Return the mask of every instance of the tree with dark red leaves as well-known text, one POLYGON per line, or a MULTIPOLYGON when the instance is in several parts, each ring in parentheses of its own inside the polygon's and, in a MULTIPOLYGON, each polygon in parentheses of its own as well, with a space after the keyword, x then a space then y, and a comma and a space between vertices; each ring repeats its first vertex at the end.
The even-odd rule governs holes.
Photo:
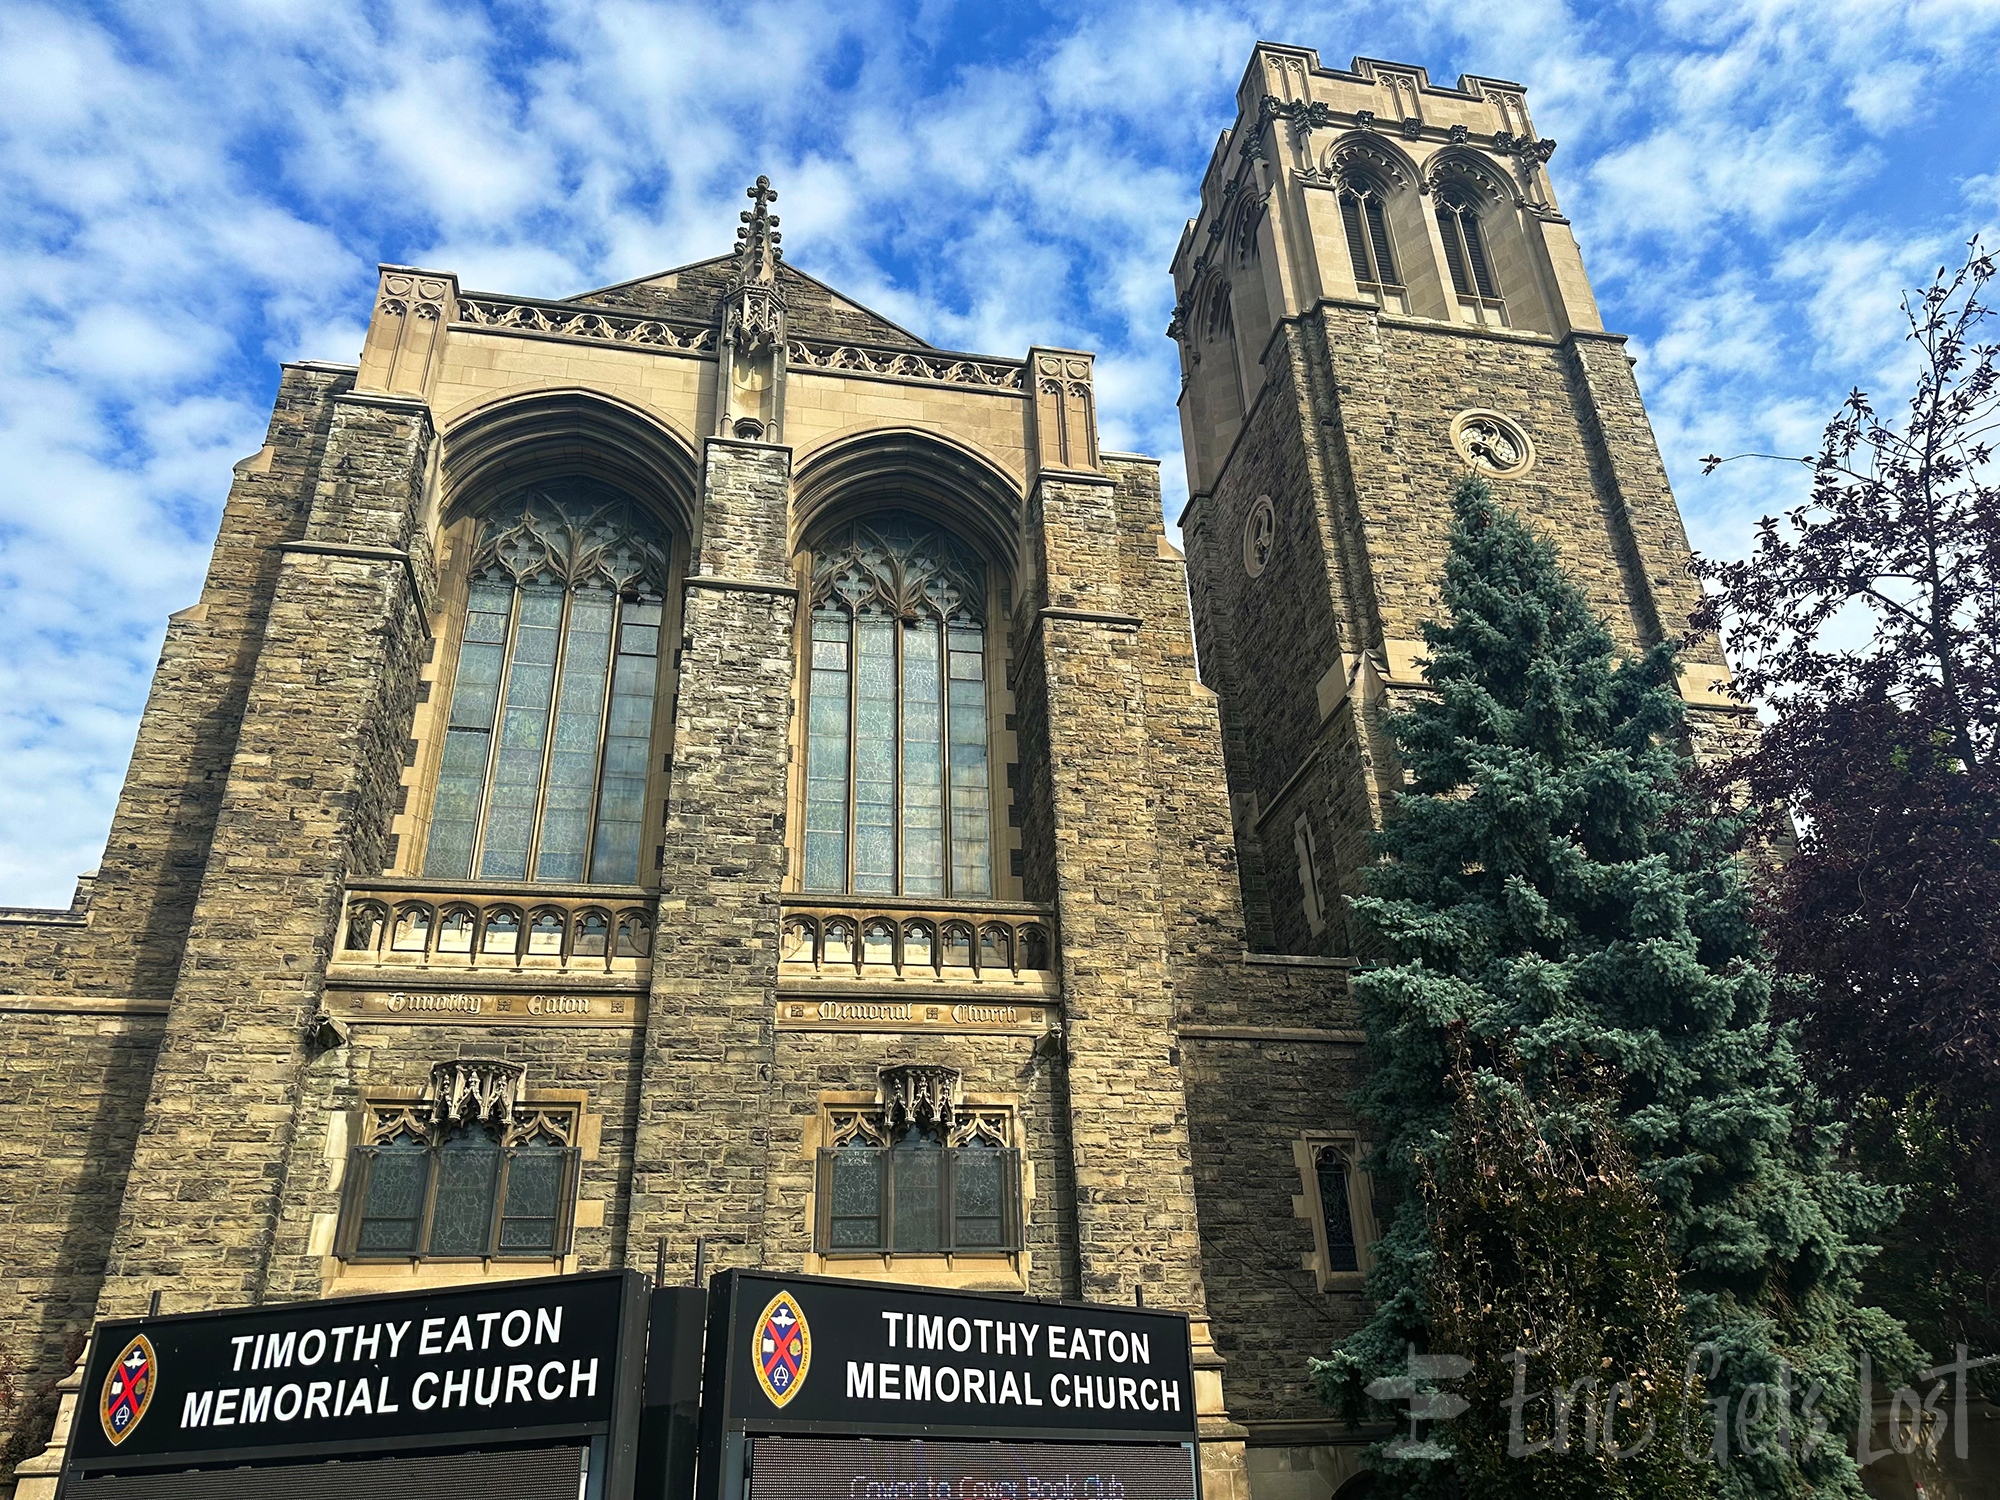
POLYGON ((2000 425, 2000 379, 1983 296, 1995 267, 1975 239, 1965 264, 1903 304, 1919 369, 1907 408, 1890 418, 1856 389, 1825 431, 1806 504, 1760 522, 1754 551, 1740 562, 1697 561, 1708 591, 1695 628, 1719 633, 1736 666, 1738 691, 1765 710, 1757 743, 1716 773, 1796 830, 1796 852, 1766 872, 1764 920, 1783 968, 1806 979, 1792 1002, 1831 1087, 1853 1110, 1855 1148, 1877 1175, 1904 1188, 1905 1215, 1869 1278, 1871 1292, 1943 1356, 1957 1342, 2000 1353, 2000 746, 2000 485, 1992 450, 2000 425))

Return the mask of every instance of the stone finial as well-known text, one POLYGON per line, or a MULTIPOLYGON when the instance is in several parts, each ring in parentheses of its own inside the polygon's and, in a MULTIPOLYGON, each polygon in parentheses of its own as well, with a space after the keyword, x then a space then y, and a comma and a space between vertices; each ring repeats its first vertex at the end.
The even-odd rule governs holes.
POLYGON ((780 219, 767 211, 778 196, 767 176, 760 175, 745 194, 753 200, 753 208, 740 213, 741 226, 737 232, 733 281, 740 286, 774 284, 777 265, 782 261, 780 219))
POLYGON ((526 1072, 522 1064, 495 1060, 464 1059, 438 1063, 432 1069, 429 1092, 434 1120, 440 1122, 509 1124, 521 1099, 526 1072))
POLYGON ((900 1135, 912 1127, 949 1132, 953 1126, 960 1095, 962 1074, 954 1067, 909 1064, 884 1068, 879 1071, 884 1121, 892 1135, 900 1135))

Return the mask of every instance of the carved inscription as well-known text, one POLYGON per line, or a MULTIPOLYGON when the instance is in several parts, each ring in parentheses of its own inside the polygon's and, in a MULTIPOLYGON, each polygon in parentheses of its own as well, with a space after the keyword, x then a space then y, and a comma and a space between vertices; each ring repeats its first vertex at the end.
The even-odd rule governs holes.
POLYGON ((644 1021, 644 996, 635 993, 557 994, 511 992, 330 990, 327 996, 328 1009, 343 1018, 398 1023, 553 1024, 628 1026, 644 1021))
POLYGON ((866 1001, 782 999, 778 1008, 778 1026, 786 1030, 940 1030, 1018 1034, 1039 1034, 1055 1026, 1055 1008, 1046 1005, 950 1003, 943 1001, 866 1001))

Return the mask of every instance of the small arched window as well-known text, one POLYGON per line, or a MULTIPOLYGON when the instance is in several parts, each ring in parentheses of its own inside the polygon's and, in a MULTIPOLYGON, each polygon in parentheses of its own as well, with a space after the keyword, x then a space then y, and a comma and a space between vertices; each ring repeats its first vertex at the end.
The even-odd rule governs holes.
POLYGON ((378 903, 362 901, 349 909, 345 946, 347 951, 368 951, 375 948, 388 918, 387 909, 378 903))
POLYGON ((480 951, 484 954, 514 956, 518 954, 521 930, 521 919, 519 913, 502 907, 487 914, 483 931, 480 951))
POLYGON ((984 570, 954 540, 911 517, 892 513, 842 528, 815 547, 807 708, 806 825, 803 843, 803 885, 808 891, 863 891, 935 896, 987 896, 992 889, 984 570))
POLYGON ((782 930, 781 951, 781 962, 811 963, 815 961, 816 928, 813 922, 806 918, 793 918, 787 920, 782 930))
POLYGON ((405 909, 398 915, 393 932, 391 946, 393 952, 423 952, 429 947, 433 911, 427 906, 415 905, 405 909))
POLYGON ((636 912, 626 912, 619 917, 616 930, 614 957, 647 957, 650 953, 650 927, 646 915, 636 912))
POLYGON ((1465 322, 1505 325, 1504 306, 1490 262, 1477 208, 1470 194, 1458 188, 1442 188, 1437 195, 1435 213, 1449 271, 1465 322))
POLYGON ((440 953, 471 953, 477 918, 471 908, 462 906, 448 909, 440 920, 436 949, 440 953))
POLYGON ((647 513, 615 492, 584 481, 565 481, 516 496, 480 518, 474 538, 466 612, 424 865, 427 877, 636 883, 668 561, 666 537, 647 513))
POLYGON ((610 934, 610 920, 603 911, 586 910, 576 917, 572 952, 579 957, 606 957, 610 934))
POLYGON ((903 932, 904 956, 904 967, 906 971, 931 970, 935 968, 935 949, 933 929, 929 923, 922 921, 912 921, 905 924, 903 932))
POLYGON ((1373 179, 1354 171, 1343 178, 1340 193, 1340 209, 1354 277, 1359 289, 1379 302, 1388 301, 1391 293, 1400 307, 1403 287, 1386 216, 1383 190, 1373 179))

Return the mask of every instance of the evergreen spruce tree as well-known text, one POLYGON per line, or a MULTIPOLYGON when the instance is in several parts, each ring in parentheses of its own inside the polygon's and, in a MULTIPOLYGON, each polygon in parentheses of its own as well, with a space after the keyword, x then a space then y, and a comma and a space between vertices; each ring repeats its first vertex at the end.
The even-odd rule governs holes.
MULTIPOLYGON (((1863 1496, 1852 1456, 1862 1351, 1883 1371, 1909 1368, 1916 1354, 1894 1319, 1855 1301, 1868 1239, 1893 1213, 1890 1197, 1834 1165, 1839 1133, 1803 1073, 1789 1031, 1771 1022, 1772 978, 1723 819, 1690 811, 1670 645, 1613 666, 1614 641, 1542 541, 1472 477, 1458 485, 1443 591, 1446 622, 1425 626, 1433 691, 1392 722, 1407 778, 1357 912, 1394 962, 1356 976, 1374 1071, 1356 1101, 1378 1136, 1371 1168, 1389 1213, 1368 1288, 1378 1310, 1314 1370, 1324 1393, 1358 1415, 1369 1383, 1406 1375, 1410 1353, 1431 1349, 1435 1231, 1422 1188, 1426 1162, 1441 1161, 1453 1124, 1451 1029, 1515 1049, 1531 1088, 1561 1056, 1610 1070, 1618 1085, 1609 1110, 1664 1218, 1698 1375, 1695 1432, 1713 1438, 1722 1497, 1863 1496)), ((1423 1458, 1376 1456, 1387 1495, 1448 1494, 1447 1462, 1423 1458)))

